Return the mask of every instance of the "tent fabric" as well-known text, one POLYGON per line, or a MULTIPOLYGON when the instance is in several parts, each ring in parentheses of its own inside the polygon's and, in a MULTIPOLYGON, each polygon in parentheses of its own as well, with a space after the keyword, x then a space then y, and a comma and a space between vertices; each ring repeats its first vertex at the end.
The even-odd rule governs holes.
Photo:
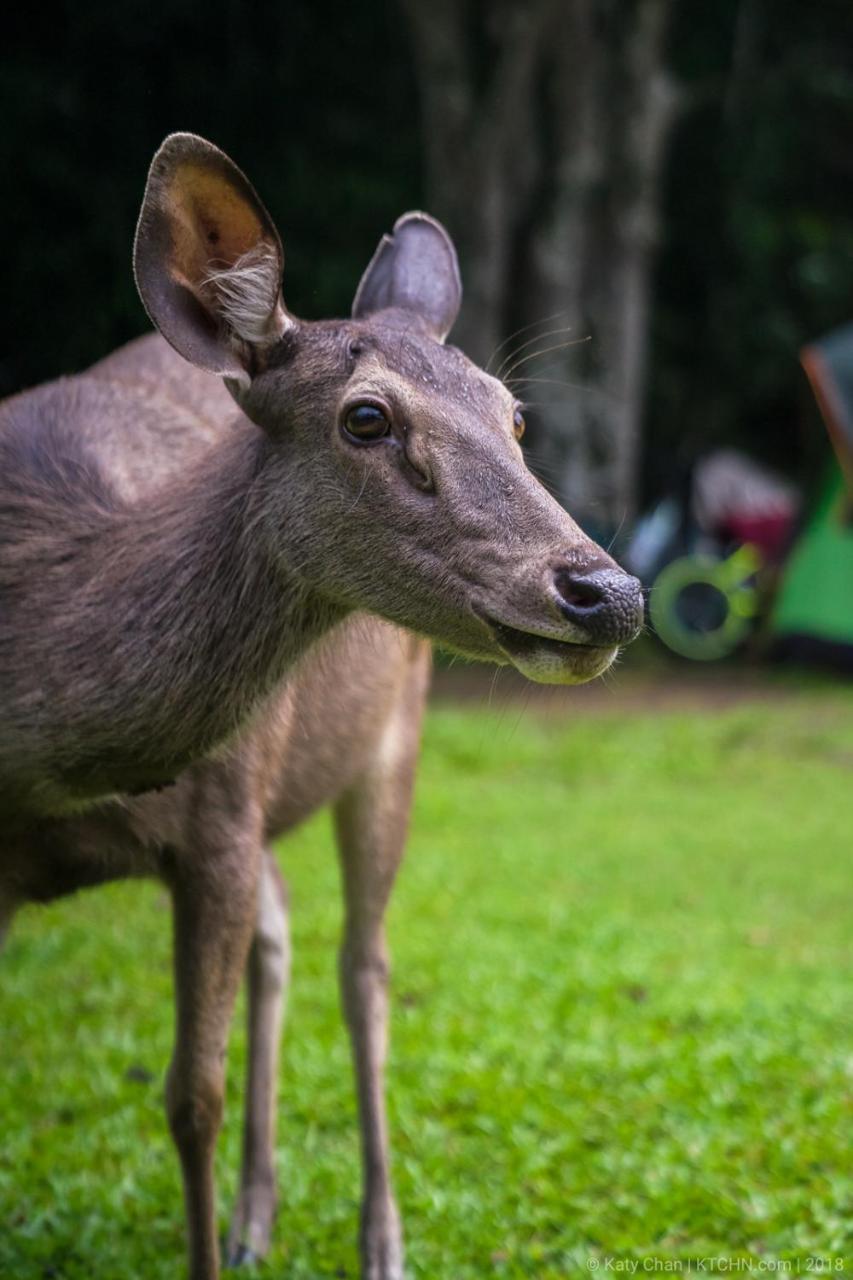
POLYGON ((772 622, 775 637, 785 641, 784 651, 805 656, 824 657, 836 664, 844 658, 842 665, 853 667, 853 526, 848 521, 848 508, 842 476, 836 468, 809 523, 795 545, 787 563, 772 622))
POLYGON ((771 624, 778 653, 792 658, 821 661, 853 673, 853 478, 853 325, 848 325, 811 344, 801 352, 801 360, 824 419, 838 459, 813 516, 793 548, 784 573, 771 624))
POLYGON ((801 361, 819 406, 841 467, 849 493, 853 496, 853 325, 848 325, 803 348, 801 355, 801 361))

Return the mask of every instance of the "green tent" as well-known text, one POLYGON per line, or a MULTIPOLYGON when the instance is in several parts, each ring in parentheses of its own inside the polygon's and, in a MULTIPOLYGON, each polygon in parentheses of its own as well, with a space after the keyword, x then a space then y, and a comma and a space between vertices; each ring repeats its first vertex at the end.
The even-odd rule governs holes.
POLYGON ((822 660, 853 671, 853 468, 853 326, 847 326, 803 351, 802 361, 819 404, 840 464, 834 468, 812 517, 798 539, 787 562, 771 623, 777 647, 783 655, 806 660, 822 660))
POLYGON ((853 525, 850 521, 850 507, 841 473, 836 469, 824 489, 816 510, 795 545, 786 566, 773 617, 773 631, 782 654, 796 658, 822 660, 853 670, 853 525))

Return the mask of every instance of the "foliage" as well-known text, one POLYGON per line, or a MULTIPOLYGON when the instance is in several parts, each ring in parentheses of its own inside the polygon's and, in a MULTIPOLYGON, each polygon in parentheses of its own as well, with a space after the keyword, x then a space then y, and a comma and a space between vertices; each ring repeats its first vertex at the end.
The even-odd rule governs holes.
MULTIPOLYGON (((849 1143, 853 1046, 849 994, 853 909, 849 898, 853 695, 817 688, 721 713, 592 717, 575 723, 477 710, 435 710, 430 717, 412 842, 391 918, 395 984, 390 1095, 398 1177, 413 1275, 553 1279, 586 1270, 589 1258, 742 1258, 853 1260, 849 1143)), ((125 884, 21 916, 2 961, 0 1107, 0 1273, 20 1279, 175 1276, 182 1245, 177 1169, 161 1111, 161 1081, 171 1037, 167 910, 159 889, 125 884)), ((338 1016, 333 972, 340 911, 327 822, 320 819, 281 850, 294 895, 295 982, 282 1071, 279 1159, 282 1201, 270 1274, 307 1277, 355 1275, 357 1144, 347 1046, 338 1016)), ((240 1028, 232 1046, 226 1128, 219 1161, 224 1212, 236 1185, 244 1038, 240 1028)))
POLYGON ((14 179, 13 195, 0 211, 6 245, 4 311, 9 328, 0 346, 0 395, 62 372, 74 372, 149 327, 135 291, 130 266, 132 238, 148 165, 156 147, 174 129, 207 135, 232 154, 254 182, 281 228, 285 244, 287 301, 306 318, 347 312, 360 274, 380 237, 404 208, 420 203, 414 97, 394 8, 379 2, 357 7, 333 0, 323 6, 322 21, 311 4, 241 5, 234 0, 211 0, 201 9, 189 0, 128 0, 118 9, 106 0, 92 0, 84 6, 57 5, 50 22, 36 23, 23 8, 8 14, 0 73, 0 164, 14 179))
POLYGON ((666 467, 666 453, 688 458, 699 449, 726 442, 739 443, 802 479, 804 463, 817 469, 828 451, 825 435, 811 411, 796 359, 800 346, 850 319, 853 293, 853 161, 848 142, 853 124, 853 60, 846 32, 850 10, 843 0, 828 0, 818 5, 777 6, 766 0, 724 0, 711 7, 679 6, 672 41, 673 66, 686 95, 668 166, 665 233, 659 271, 655 325, 654 381, 649 403, 647 474, 652 483, 666 467))
MULTIPOLYGON (((184 127, 208 134, 235 155, 254 179, 286 234, 288 300, 307 317, 346 312, 357 278, 379 235, 403 209, 423 202, 422 159, 412 43, 394 0, 315 5, 239 5, 233 0, 152 2, 91 0, 84 7, 60 4, 41 22, 20 6, 7 14, 0 66, 0 163, 12 182, 2 209, 5 335, 0 343, 0 394, 83 366, 147 327, 130 275, 130 244, 147 162, 165 132, 184 127)), ((667 164, 665 213, 654 306, 652 381, 646 408, 645 488, 657 492, 670 474, 673 458, 716 443, 738 442, 796 473, 825 441, 813 420, 801 435, 802 399, 796 356, 800 343, 848 318, 853 281, 850 136, 853 123, 853 71, 846 0, 779 6, 764 0, 728 0, 697 6, 676 2, 668 60, 681 92, 680 118, 667 164)), ((523 187, 530 157, 552 153, 558 120, 524 140, 512 165, 511 181, 523 187)), ((479 6, 459 0, 471 32, 489 29, 479 6)), ((477 66, 491 66, 493 46, 484 36, 477 66)), ((547 361, 526 371, 548 377, 547 361)))

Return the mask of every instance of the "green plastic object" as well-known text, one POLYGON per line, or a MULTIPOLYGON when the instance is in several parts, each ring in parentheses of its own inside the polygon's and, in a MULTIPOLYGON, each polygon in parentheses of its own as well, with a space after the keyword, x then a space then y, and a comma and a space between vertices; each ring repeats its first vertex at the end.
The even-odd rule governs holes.
POLYGON ((719 660, 735 652, 752 630, 758 609, 758 597, 755 576, 762 564, 761 553, 754 547, 745 543, 723 560, 695 555, 682 557, 665 566, 653 584, 649 600, 650 617, 659 638, 672 650, 682 656, 699 661, 719 660))
POLYGON ((849 521, 850 508, 841 472, 835 469, 809 524, 798 540, 789 558, 776 602, 772 623, 773 632, 778 636, 811 636, 836 644, 853 646, 853 526, 849 521))

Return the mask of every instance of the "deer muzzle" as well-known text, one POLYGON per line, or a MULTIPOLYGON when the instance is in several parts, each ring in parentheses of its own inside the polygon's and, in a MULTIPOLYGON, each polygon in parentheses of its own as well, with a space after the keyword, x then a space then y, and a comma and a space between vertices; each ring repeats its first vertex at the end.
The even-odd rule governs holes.
POLYGON ((561 614, 587 638, 586 642, 594 645, 607 646, 626 644, 634 639, 642 628, 644 613, 642 588, 639 580, 617 569, 606 568, 586 573, 578 573, 566 568, 558 568, 554 575, 555 601, 561 614))
POLYGON ((563 564, 554 569, 549 577, 548 608, 540 617, 520 626, 521 618, 517 612, 512 621, 486 615, 484 619, 504 656, 524 675, 536 682, 562 684, 583 683, 603 673, 612 663, 620 647, 636 637, 643 625, 644 607, 641 583, 615 566, 583 570, 563 564))

